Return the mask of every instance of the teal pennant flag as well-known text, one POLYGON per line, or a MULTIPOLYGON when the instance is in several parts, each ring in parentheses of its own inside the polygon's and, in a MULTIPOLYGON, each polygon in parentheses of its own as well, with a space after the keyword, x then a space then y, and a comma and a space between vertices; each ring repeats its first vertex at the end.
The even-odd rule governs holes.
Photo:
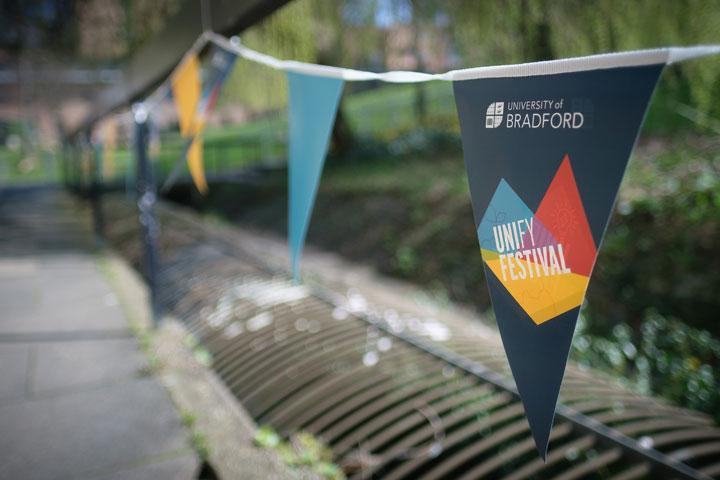
POLYGON ((296 282, 300 279, 300 260, 330 138, 344 81, 340 79, 308 75, 288 71, 289 95, 289 227, 289 243, 293 277, 296 282))

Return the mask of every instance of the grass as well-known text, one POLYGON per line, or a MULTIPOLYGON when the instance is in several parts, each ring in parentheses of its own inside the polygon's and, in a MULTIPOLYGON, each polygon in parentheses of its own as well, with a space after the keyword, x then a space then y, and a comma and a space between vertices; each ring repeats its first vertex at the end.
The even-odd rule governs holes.
MULTIPOLYGON (((426 93, 426 110, 429 121, 455 133, 459 132, 450 83, 445 82, 433 82, 419 87, 412 85, 389 85, 368 91, 346 94, 343 106, 349 124, 354 134, 361 138, 376 141, 387 141, 399 131, 409 131, 417 127, 417 117, 414 105, 415 88, 423 88, 426 93)), ((203 133, 206 172, 210 174, 239 168, 273 159, 284 159, 286 155, 287 113, 273 112, 242 124, 217 127, 209 126, 203 133)), ((161 148, 153 154, 155 175, 159 178, 166 176, 181 158, 185 149, 186 140, 182 139, 177 131, 172 129, 161 134, 161 148)), ((118 181, 133 173, 133 152, 119 147, 115 153, 115 174, 111 180, 118 181)))
POLYGON ((0 184, 11 185, 46 182, 57 182, 60 177, 60 173, 58 169, 58 164, 53 153, 45 150, 40 150, 36 152, 28 152, 21 150, 13 150, 0 145, 0 184))

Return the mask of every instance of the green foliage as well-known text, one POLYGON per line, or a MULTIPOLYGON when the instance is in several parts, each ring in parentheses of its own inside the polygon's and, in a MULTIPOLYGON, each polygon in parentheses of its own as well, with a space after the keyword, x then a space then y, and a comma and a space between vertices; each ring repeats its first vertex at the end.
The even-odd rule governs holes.
POLYGON ((259 428, 255 434, 254 441, 257 446, 275 451, 286 465, 297 468, 308 468, 328 480, 342 480, 346 477, 340 467, 332 463, 332 451, 321 441, 310 433, 301 431, 294 434, 289 440, 285 440, 271 427, 266 425, 259 428))
POLYGON ((212 354, 201 344, 199 342, 195 336, 191 334, 189 334, 184 337, 183 342, 186 347, 192 351, 193 356, 197 362, 209 368, 212 364, 213 360, 212 354))
POLYGON ((4 184, 11 184, 46 181, 50 182, 59 180, 58 156, 57 152, 49 149, 47 145, 40 144, 37 131, 30 121, 0 121, 0 182, 4 184))
POLYGON ((154 343, 154 335, 152 330, 140 326, 137 322, 131 323, 131 328, 138 341, 139 346, 145 355, 147 362, 141 369, 139 373, 143 376, 152 376, 160 369, 160 360, 155 352, 154 343))
MULTIPOLYGON (((591 3, 575 0, 554 1, 540 0, 526 0, 479 2, 468 0, 460 0, 443 4, 452 18, 454 42, 460 53, 463 66, 514 63, 551 58, 560 58, 615 51, 682 45, 716 43, 720 35, 720 9, 714 0, 685 0, 669 2, 662 0, 642 0, 629 2, 624 0, 607 0, 591 3), (547 41, 547 47, 539 50, 536 45, 547 41)), ((675 101, 689 102, 707 113, 720 112, 720 64, 712 61, 695 61, 672 68, 672 73, 665 75, 663 89, 671 90, 675 101)))
POLYGON ((143 43, 159 32, 165 25, 168 19, 178 11, 181 5, 181 0, 126 0, 125 4, 127 20, 127 41, 131 51, 134 51, 141 47, 143 43))
POLYGON ((598 259, 596 272, 589 293, 589 314, 610 324, 625 323, 638 327, 639 320, 645 316, 647 307, 652 306, 665 316, 684 319, 697 328, 708 330, 720 339, 720 328, 716 321, 720 283, 720 204, 720 149, 716 143, 690 136, 670 147, 664 142, 650 148, 631 162, 627 180, 622 190, 616 211, 598 259))
POLYGON ((207 367, 211 366, 213 361, 212 356, 209 351, 203 348, 197 348, 193 351, 193 355, 196 360, 199 363, 207 367))
POLYGON ((598 258, 596 270, 588 292, 588 302, 574 347, 574 358, 588 365, 611 372, 642 392, 660 395, 679 405, 711 413, 720 421, 720 381, 716 372, 720 371, 720 328, 716 320, 720 305, 717 293, 720 289, 720 162, 720 148, 715 140, 691 136, 671 143, 658 139, 643 148, 630 164, 614 216, 598 258))
POLYGON ((195 424, 197 420, 197 418, 195 414, 191 412, 185 411, 181 413, 181 420, 184 426, 191 429, 195 424))
MULTIPOLYGON (((530 0, 493 1, 456 0, 451 2, 417 0, 409 3, 412 13, 410 24, 419 43, 418 31, 423 31, 439 58, 447 58, 447 69, 522 62, 673 45, 715 43, 720 36, 720 6, 713 0, 685 0, 668 3, 664 0, 606 0, 601 2, 530 0)), ((374 70, 386 70, 393 40, 393 28, 407 27, 396 19, 387 26, 377 20, 378 3, 372 0, 295 0, 243 34, 242 41, 252 48, 283 58, 374 70)), ((689 104, 708 114, 720 116, 720 64, 709 60, 690 62, 669 68, 663 77, 647 126, 667 132, 679 126, 687 128, 689 124, 673 114, 676 102, 689 104)), ((238 103, 252 113, 275 112, 286 105, 287 96, 284 73, 240 60, 225 87, 219 103, 238 103)), ((361 115, 348 104, 348 109, 355 119, 350 122, 355 133, 365 137, 367 127, 382 132, 384 125, 406 124, 406 117, 415 118, 418 97, 415 85, 391 85, 378 89, 366 84, 348 84, 346 92, 371 87, 365 94, 373 98, 378 113, 368 118, 361 115)), ((418 88, 430 93, 445 89, 448 93, 437 97, 441 103, 435 106, 429 98, 430 109, 437 107, 455 114, 449 83, 435 82, 418 88)), ((417 44, 413 53, 422 67, 426 53, 420 54, 417 44)), ((264 123, 268 130, 277 125, 273 121, 264 123)), ((437 125, 437 117, 423 122, 437 125)))
POLYGON ((396 252, 397 269, 405 274, 405 275, 410 276, 413 272, 419 266, 420 262, 417 254, 411 246, 403 245, 398 248, 396 252))
POLYGON ((283 439, 276 433, 272 427, 266 426, 261 426, 257 431, 254 438, 255 443, 259 446, 263 448, 275 449, 279 446, 283 439))
MULTIPOLYGON (((261 23, 248 29, 242 36, 243 43, 249 47, 280 58, 313 62, 317 61, 317 49, 314 37, 313 6, 310 1, 294 1, 261 23)), ((272 111, 284 106, 287 100, 286 78, 284 72, 277 71, 248 62, 239 61, 223 87, 219 103, 239 102, 252 111, 272 111)))
POLYGON ((207 460, 209 457, 209 446, 207 436, 203 433, 199 431, 196 430, 192 431, 191 439, 193 446, 201 460, 207 460))
POLYGON ((581 364, 608 372, 639 392, 661 396, 678 405, 711 413, 720 423, 720 391, 718 387, 720 380, 716 372, 720 371, 720 342, 707 331, 696 329, 679 320, 666 318, 649 309, 636 332, 626 324, 617 324, 607 336, 594 335, 588 332, 592 328, 585 317, 581 317, 573 344, 572 357, 581 364))

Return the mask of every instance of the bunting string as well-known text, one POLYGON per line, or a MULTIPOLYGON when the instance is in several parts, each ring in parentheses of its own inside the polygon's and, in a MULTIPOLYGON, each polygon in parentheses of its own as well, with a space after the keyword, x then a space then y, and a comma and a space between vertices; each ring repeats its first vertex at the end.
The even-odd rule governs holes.
POLYGON ((458 81, 484 78, 517 77, 554 74, 591 70, 658 64, 663 63, 667 65, 695 58, 711 55, 720 54, 720 44, 701 45, 686 47, 670 47, 609 53, 555 60, 505 65, 487 66, 453 70, 442 73, 430 73, 410 71, 396 71, 374 72, 281 59, 254 50, 242 44, 239 37, 228 38, 211 31, 206 31, 201 34, 182 58, 173 72, 143 103, 145 112, 151 112, 168 96, 172 79, 181 65, 189 58, 200 53, 207 44, 211 43, 246 60, 277 70, 341 79, 345 81, 381 81, 391 83, 416 83, 432 81, 458 81))
POLYGON ((241 44, 238 36, 229 39, 212 32, 206 32, 207 39, 218 46, 233 52, 246 59, 275 69, 303 73, 310 75, 336 78, 348 81, 369 81, 376 80, 392 83, 417 83, 437 80, 454 81, 484 78, 513 77, 553 74, 630 66, 652 65, 661 63, 670 64, 694 58, 720 53, 720 45, 703 45, 687 47, 670 47, 593 55, 581 57, 517 64, 468 68, 434 74, 411 71, 390 71, 379 73, 287 60, 282 60, 253 50, 241 44))

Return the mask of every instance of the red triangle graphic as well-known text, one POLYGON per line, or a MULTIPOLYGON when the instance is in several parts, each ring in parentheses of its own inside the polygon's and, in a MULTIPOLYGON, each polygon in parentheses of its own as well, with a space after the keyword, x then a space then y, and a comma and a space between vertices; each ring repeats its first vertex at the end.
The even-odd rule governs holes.
POLYGON ((547 230, 551 232, 557 242, 561 244, 567 265, 573 273, 590 276, 596 257, 596 248, 571 166, 569 156, 566 154, 536 212, 536 217, 547 230))

